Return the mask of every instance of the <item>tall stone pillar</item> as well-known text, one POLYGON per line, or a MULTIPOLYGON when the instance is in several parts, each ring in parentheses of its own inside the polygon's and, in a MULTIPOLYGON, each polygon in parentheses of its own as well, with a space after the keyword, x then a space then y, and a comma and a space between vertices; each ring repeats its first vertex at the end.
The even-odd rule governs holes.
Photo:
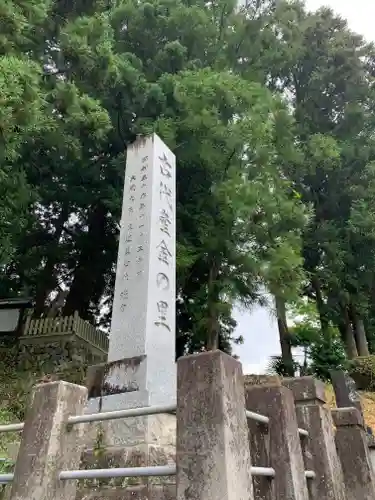
POLYGON ((332 411, 333 420, 336 427, 336 444, 339 457, 341 462, 346 490, 346 496, 347 500, 375 500, 375 480, 370 457, 366 433, 364 429, 362 416, 357 408, 341 408, 332 411))
POLYGON ((310 500, 345 500, 345 490, 341 464, 336 451, 333 424, 330 409, 326 406, 325 395, 325 384, 312 377, 283 379, 283 384, 291 390, 295 400, 298 426, 308 431, 309 435, 303 438, 305 469, 315 471, 315 478, 310 481, 310 500))
POLYGON ((241 364, 230 356, 219 351, 215 351, 179 358, 178 363, 178 399, 177 422, 177 500, 254 500, 251 473, 251 465, 245 411, 245 403, 242 370, 241 364))
MULTIPOLYGON (((128 148, 123 200, 115 289, 109 344, 108 363, 91 367, 88 373, 89 403, 87 413, 104 412, 128 408, 176 404, 175 321, 175 301, 176 243, 175 156, 156 134, 149 137, 139 139, 128 148)), ((108 464, 124 467, 136 465, 165 465, 174 461, 176 433, 176 415, 162 414, 112 421, 88 426, 88 449, 83 461, 85 465, 104 467, 108 464), (95 447, 106 451, 101 454, 94 450, 95 447)), ((151 484, 151 480, 136 480, 132 483, 151 484)), ((125 487, 130 481, 123 481, 125 487)))
POLYGON ((275 471, 275 476, 271 481, 261 477, 256 482, 256 491, 259 497, 265 500, 283 499, 294 500, 308 500, 308 493, 304 465, 292 392, 285 387, 262 385, 256 386, 246 386, 246 409, 269 417, 268 425, 258 424, 248 418, 250 446, 253 459, 253 466, 272 467, 275 471))

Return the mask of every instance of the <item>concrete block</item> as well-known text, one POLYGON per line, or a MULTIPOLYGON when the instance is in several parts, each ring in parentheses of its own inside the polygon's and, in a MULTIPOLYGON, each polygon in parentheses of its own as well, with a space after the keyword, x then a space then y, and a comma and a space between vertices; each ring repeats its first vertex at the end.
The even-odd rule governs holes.
POLYGON ((308 431, 310 436, 301 438, 305 465, 305 469, 314 471, 316 478, 308 480, 310 495, 310 500, 345 500, 345 491, 343 475, 340 461, 336 450, 333 425, 330 409, 325 406, 325 388, 322 382, 312 377, 300 377, 302 378, 286 379, 282 382, 291 390, 295 399, 297 420, 299 427, 308 431))
POLYGON ((243 378, 241 364, 233 358, 219 351, 213 351, 185 357, 178 359, 177 457, 177 500, 253 500, 253 494, 247 424, 245 415, 243 378))
POLYGON ((11 500, 74 500, 76 493, 76 481, 59 481, 59 473, 63 470, 71 470, 78 469, 81 453, 81 448, 84 426, 76 425, 67 428, 67 420, 69 416, 82 414, 87 400, 87 388, 63 382, 53 382, 36 386, 33 392, 30 405, 27 409, 24 428, 10 496, 11 500))
POLYGON ((255 488, 259 498, 270 500, 278 499, 299 500, 308 500, 308 493, 304 471, 304 465, 292 392, 285 387, 255 386, 246 388, 246 409, 269 417, 269 423, 267 427, 260 424, 255 425, 249 418, 248 423, 251 431, 249 435, 253 466, 272 467, 276 473, 272 482, 266 482, 262 479, 254 479, 255 488))
POLYGON ((365 430, 361 424, 362 420, 360 412, 355 408, 346 408, 332 411, 333 418, 336 428, 336 446, 341 463, 345 482, 347 500, 375 500, 375 480, 365 430))

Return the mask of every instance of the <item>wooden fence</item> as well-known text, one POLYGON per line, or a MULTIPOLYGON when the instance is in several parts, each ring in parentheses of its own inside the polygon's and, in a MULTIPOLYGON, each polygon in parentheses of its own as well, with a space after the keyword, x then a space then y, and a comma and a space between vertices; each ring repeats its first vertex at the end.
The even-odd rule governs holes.
POLYGON ((53 318, 44 318, 34 319, 28 317, 25 324, 22 335, 23 338, 37 337, 41 338, 49 336, 70 336, 74 335, 96 348, 106 353, 108 349, 109 340, 105 333, 95 327, 87 321, 80 318, 78 312, 76 312, 70 316, 61 316, 53 318))

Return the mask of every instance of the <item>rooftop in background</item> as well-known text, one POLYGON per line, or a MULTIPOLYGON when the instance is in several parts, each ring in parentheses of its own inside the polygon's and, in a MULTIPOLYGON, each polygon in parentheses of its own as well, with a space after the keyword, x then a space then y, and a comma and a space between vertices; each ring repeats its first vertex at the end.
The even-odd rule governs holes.
POLYGON ((30 298, 9 298, 7 299, 0 299, 0 309, 27 308, 33 307, 33 300, 30 298))

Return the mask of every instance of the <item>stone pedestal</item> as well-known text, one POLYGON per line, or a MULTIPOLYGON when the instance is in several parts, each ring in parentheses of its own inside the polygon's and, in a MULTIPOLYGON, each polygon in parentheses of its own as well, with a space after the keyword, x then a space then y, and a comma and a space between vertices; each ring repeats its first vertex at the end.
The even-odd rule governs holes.
POLYGON ((291 390, 295 400, 298 425, 309 432, 309 436, 302 438, 305 465, 305 469, 315 471, 315 479, 308 482, 310 493, 310 500, 346 500, 342 468, 336 449, 332 418, 330 410, 326 405, 325 396, 325 388, 324 383, 311 377, 283 379, 283 384, 291 390))
MULTIPOLYGON (((176 444, 176 417, 173 413, 134 417, 86 424, 85 435, 85 451, 82 456, 80 469, 92 469, 170 465, 175 464, 176 444)), ((151 406, 148 390, 139 390, 143 385, 145 356, 136 357, 90 367, 88 371, 87 384, 89 399, 85 413, 92 414, 140 407, 151 406)), ((120 500, 129 498, 147 500, 162 498, 168 499, 175 490, 175 477, 153 478, 117 478, 101 480, 89 480, 81 481, 77 500, 120 500)), ((166 400, 158 402, 160 404, 169 404, 166 400)))
POLYGON ((267 384, 263 385, 245 386, 246 409, 269 417, 269 422, 267 426, 259 424, 248 418, 249 434, 249 442, 254 466, 271 467, 275 470, 275 478, 271 481, 264 478, 255 478, 254 482, 256 495, 263 500, 308 500, 309 496, 304 471, 304 464, 298 429, 297 420, 292 392, 288 388, 278 385, 274 386, 267 384))
MULTIPOLYGON (((176 263, 176 208, 175 189, 176 179, 175 156, 156 134, 146 138, 140 138, 128 148, 115 287, 109 343, 108 363, 91 367, 88 373, 89 402, 86 413, 108 412, 117 410, 158 405, 172 405, 176 403, 175 324, 176 287, 175 283, 176 263)), ((175 460, 176 420, 175 415, 156 415, 108 421, 87 425, 86 441, 86 451, 82 459, 82 466, 99 468, 167 465, 175 460)), ((124 493, 135 486, 142 499, 158 498, 161 486, 176 480, 175 478, 130 478, 101 481, 100 496, 102 500, 114 498, 110 492, 116 484, 124 495, 116 498, 128 498, 124 493)))
POLYGON ((363 421, 362 416, 357 408, 342 408, 332 411, 333 420, 336 427, 336 434, 335 438, 338 454, 341 462, 346 489, 346 500, 375 500, 375 480, 373 468, 371 462, 366 434, 362 424, 363 421))

